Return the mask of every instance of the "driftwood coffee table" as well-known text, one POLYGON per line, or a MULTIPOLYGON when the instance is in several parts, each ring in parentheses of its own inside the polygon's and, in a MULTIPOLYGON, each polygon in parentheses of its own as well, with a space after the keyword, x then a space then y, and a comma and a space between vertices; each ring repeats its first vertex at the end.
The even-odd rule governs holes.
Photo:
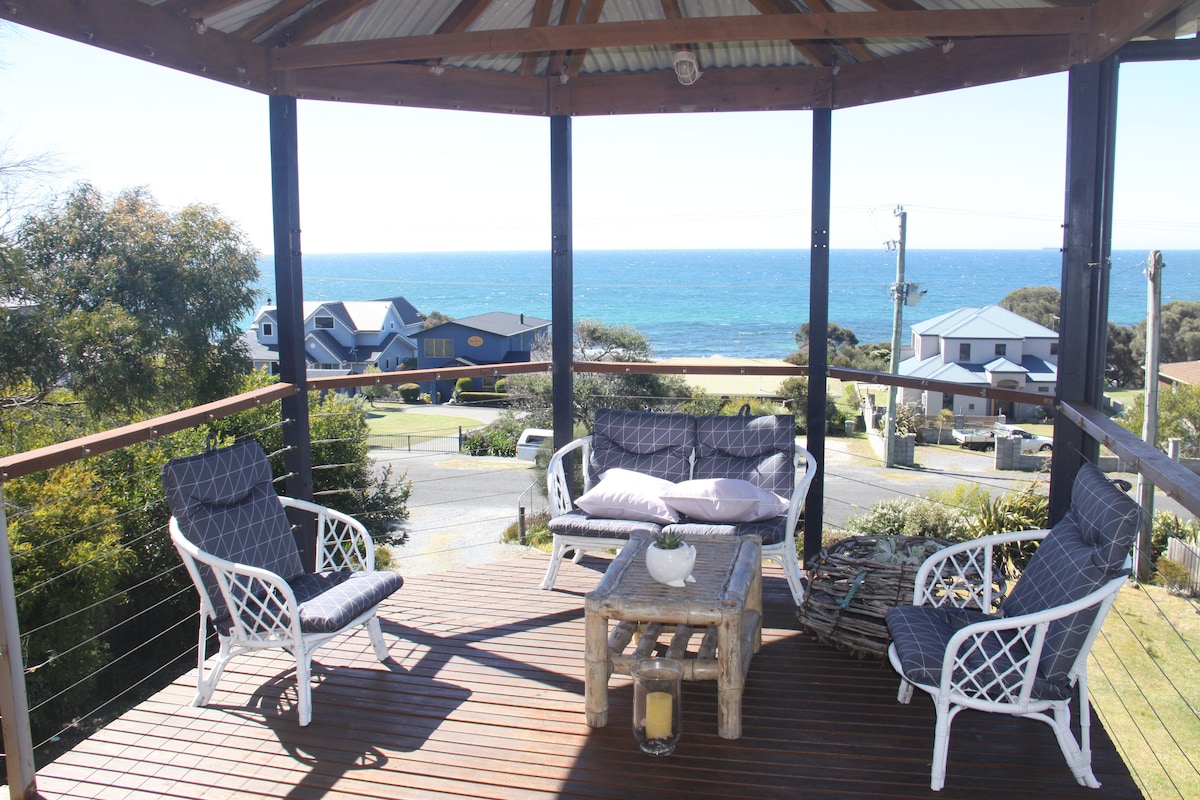
POLYGON ((741 703, 746 673, 752 656, 761 646, 762 604, 761 581, 761 545, 758 537, 684 537, 696 547, 695 581, 680 589, 654 582, 645 568, 645 551, 651 539, 637 534, 612 562, 597 588, 585 597, 585 703, 587 724, 592 727, 606 726, 608 713, 608 681, 612 673, 629 674, 632 662, 658 654, 681 661, 685 680, 717 680, 718 690, 718 734, 727 739, 740 738, 742 727, 741 703), (699 643, 693 651, 690 644, 694 634, 699 634, 699 643), (609 634, 609 620, 618 622, 609 634), (637 638, 631 653, 624 651, 637 638))

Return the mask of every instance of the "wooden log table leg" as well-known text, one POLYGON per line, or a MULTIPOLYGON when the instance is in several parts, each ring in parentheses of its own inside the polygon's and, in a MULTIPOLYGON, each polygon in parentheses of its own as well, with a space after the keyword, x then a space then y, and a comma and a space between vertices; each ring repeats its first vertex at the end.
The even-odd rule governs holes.
POLYGON ((743 613, 724 613, 718 627, 718 733, 721 738, 736 739, 742 735, 742 701, 745 671, 743 640, 743 613))
POLYGON ((586 608, 585 615, 585 706, 586 724, 592 728, 606 727, 608 710, 608 683, 612 670, 611 654, 608 647, 608 620, 597 611, 586 608))

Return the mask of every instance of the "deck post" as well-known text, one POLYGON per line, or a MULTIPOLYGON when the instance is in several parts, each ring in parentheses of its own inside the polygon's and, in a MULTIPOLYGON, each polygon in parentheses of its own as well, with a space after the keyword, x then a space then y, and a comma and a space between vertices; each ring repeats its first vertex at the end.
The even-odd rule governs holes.
POLYGON ((7 521, 3 499, 2 483, 0 485, 0 672, 0 716, 3 728, 4 758, 11 800, 30 800, 37 797, 36 775, 20 632, 11 559, 7 521))
POLYGON ((826 108, 813 110, 811 205, 809 336, 809 362, 807 418, 807 448, 816 460, 817 470, 806 499, 804 514, 803 552, 805 564, 821 550, 823 522, 824 478, 828 352, 827 342, 828 332, 831 190, 832 110, 826 108))
POLYGON ((568 444, 573 438, 573 278, 571 117, 566 115, 555 115, 550 118, 551 141, 550 146, 551 159, 552 307, 552 395, 554 446, 556 450, 568 444))
MULTIPOLYGON (((313 491, 311 449, 304 337, 303 288, 299 214, 297 103, 292 96, 271 96, 269 100, 272 192, 274 232, 276 300, 281 381, 295 385, 299 391, 282 399, 284 458, 286 474, 285 493, 292 498, 311 501, 313 491)), ((315 565, 315 523, 303 524, 308 521, 295 517, 291 522, 300 526, 296 532, 302 560, 310 570, 315 565)))
MULTIPOLYGON (((1065 213, 1056 398, 1058 402, 1083 403, 1100 408, 1106 361, 1109 278, 1111 266, 1111 229, 1118 60, 1112 56, 1099 63, 1079 64, 1069 70, 1065 213)), ((1054 425, 1054 456, 1051 467, 1049 522, 1053 525, 1067 513, 1075 475, 1084 462, 1097 462, 1100 444, 1059 414, 1054 425)))

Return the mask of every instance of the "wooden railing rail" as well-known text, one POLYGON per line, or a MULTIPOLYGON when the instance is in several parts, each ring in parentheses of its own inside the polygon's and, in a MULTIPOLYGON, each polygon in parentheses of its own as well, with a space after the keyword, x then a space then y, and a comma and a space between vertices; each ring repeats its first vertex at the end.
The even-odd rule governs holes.
POLYGON ((1064 403, 1060 407, 1060 411, 1066 418, 1129 464, 1133 470, 1146 476, 1149 481, 1194 514, 1200 516, 1200 476, 1128 430, 1110 419, 1100 411, 1089 405, 1064 403))
POLYGON ((295 394, 297 387, 292 384, 280 383, 200 406, 99 433, 9 456, 0 459, 0 483, 9 480, 121 448, 209 422, 295 394))

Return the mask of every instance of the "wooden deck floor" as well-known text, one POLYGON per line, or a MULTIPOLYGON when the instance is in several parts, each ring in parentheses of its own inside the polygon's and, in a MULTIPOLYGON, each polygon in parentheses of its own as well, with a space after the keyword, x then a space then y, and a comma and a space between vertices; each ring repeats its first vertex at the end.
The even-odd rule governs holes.
POLYGON ((1138 798, 1137 788, 1102 730, 1094 726, 1094 765, 1103 790, 1086 790, 1076 785, 1046 725, 965 711, 955 722, 946 789, 940 795, 927 790, 934 722, 931 703, 920 693, 908 707, 895 702, 896 678, 887 664, 857 659, 816 641, 798 627, 781 573, 768 571, 763 649, 751 665, 744 705, 744 737, 732 742, 716 736, 716 692, 712 683, 685 683, 684 733, 675 755, 660 760, 639 754, 626 721, 631 712, 628 678, 614 676, 609 727, 594 731, 584 725, 582 595, 593 587, 607 562, 600 558, 563 566, 555 592, 537 589, 547 557, 536 555, 449 574, 413 577, 380 613, 392 660, 374 662, 365 633, 346 637, 317 654, 313 724, 303 729, 296 724, 294 674, 285 655, 246 656, 234 661, 208 709, 190 707, 195 675, 188 674, 38 773, 41 797, 117 800, 159 798, 596 798, 967 798, 1138 798))

